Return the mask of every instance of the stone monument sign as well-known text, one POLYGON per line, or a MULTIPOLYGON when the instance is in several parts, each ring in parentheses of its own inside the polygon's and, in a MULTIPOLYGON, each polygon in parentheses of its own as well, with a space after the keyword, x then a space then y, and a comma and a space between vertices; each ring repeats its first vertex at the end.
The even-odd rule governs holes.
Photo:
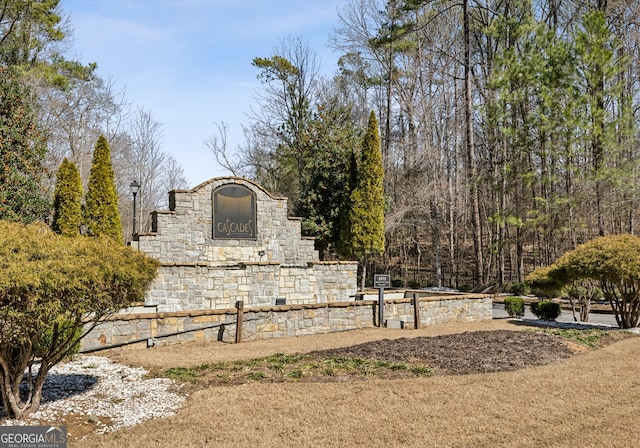
POLYGON ((237 300, 243 300, 245 307, 281 304, 301 304, 355 301, 357 262, 320 262, 313 238, 301 237, 301 219, 287 217, 287 199, 274 197, 261 186, 247 179, 236 177, 222 177, 209 180, 190 190, 176 190, 169 192, 169 210, 153 212, 150 231, 138 234, 134 244, 141 251, 159 260, 161 264, 158 274, 147 295, 144 305, 155 306, 159 312, 234 308, 237 300))

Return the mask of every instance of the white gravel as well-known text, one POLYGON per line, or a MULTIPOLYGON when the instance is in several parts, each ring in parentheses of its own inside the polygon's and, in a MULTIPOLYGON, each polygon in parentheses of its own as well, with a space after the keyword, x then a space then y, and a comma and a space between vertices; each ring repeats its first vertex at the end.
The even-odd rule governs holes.
POLYGON ((105 357, 78 355, 72 361, 57 365, 49 372, 43 391, 43 399, 39 410, 29 416, 28 420, 5 420, 1 425, 33 425, 42 422, 55 422, 56 418, 69 414, 85 415, 88 419, 93 416, 99 420, 97 433, 104 433, 128 426, 132 426, 148 419, 173 415, 186 399, 185 395, 177 392, 179 387, 173 380, 162 378, 145 378, 147 371, 141 368, 134 368, 118 364, 105 357), (108 425, 103 422, 105 417, 111 419, 108 425))

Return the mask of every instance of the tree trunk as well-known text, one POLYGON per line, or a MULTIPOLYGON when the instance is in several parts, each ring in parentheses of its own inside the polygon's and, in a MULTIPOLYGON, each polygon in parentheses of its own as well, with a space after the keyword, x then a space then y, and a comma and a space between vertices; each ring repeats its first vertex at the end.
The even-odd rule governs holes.
POLYGON ((473 236, 475 259, 475 281, 480 284, 484 284, 484 266, 482 242, 479 199, 478 184, 478 177, 474 144, 473 115, 473 104, 472 99, 471 76, 470 37, 470 28, 468 6, 469 0, 463 0, 464 58, 465 106, 465 124, 466 146, 467 159, 469 172, 470 192, 472 209, 471 213, 473 232, 473 236))
POLYGON ((432 233, 434 256, 434 270, 436 286, 438 287, 442 287, 442 277, 441 254, 441 247, 440 216, 437 199, 435 196, 431 196, 430 201, 432 224, 432 233))

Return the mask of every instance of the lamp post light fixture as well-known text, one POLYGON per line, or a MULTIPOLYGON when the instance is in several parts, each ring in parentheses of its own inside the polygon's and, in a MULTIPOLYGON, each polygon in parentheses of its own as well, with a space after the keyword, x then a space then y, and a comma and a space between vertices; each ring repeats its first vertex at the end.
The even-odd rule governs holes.
POLYGON ((136 228, 136 196, 139 190, 140 186, 140 184, 135 180, 130 184, 130 188, 133 195, 133 218, 132 233, 132 237, 137 233, 136 228))

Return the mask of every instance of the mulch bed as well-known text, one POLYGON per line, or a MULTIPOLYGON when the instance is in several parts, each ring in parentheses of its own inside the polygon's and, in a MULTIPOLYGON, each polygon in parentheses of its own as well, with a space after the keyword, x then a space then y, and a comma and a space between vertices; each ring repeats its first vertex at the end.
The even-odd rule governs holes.
POLYGON ((493 331, 469 332, 431 337, 403 338, 391 340, 387 339, 341 348, 318 351, 309 353, 316 357, 343 357, 382 360, 423 364, 433 368, 435 374, 456 375, 517 370, 532 366, 544 365, 573 356, 574 352, 560 337, 540 332, 497 330, 493 331))

